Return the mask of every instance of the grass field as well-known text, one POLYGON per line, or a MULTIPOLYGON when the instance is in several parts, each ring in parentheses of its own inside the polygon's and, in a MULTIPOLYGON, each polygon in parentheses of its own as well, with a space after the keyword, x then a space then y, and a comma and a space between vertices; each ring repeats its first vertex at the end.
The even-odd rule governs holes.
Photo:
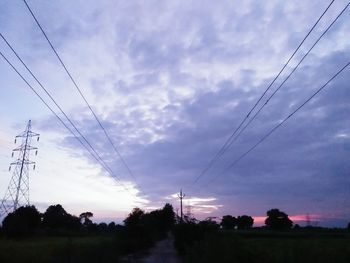
MULTIPOLYGON (((283 232, 252 231, 221 231, 207 235, 199 241, 195 242, 193 246, 187 247, 183 257, 184 262, 197 263, 216 262, 223 263, 227 262, 238 263, 306 263, 312 262, 321 263, 350 263, 350 234, 343 232, 305 232, 301 231, 283 232)), ((0 238, 0 263, 51 263, 65 262, 69 263, 112 262, 118 262, 119 257, 148 245, 139 240, 112 235, 104 235, 100 236, 72 237, 40 237, 16 240, 0 238)))
POLYGON ((113 237, 43 237, 39 238, 35 238, 19 240, 4 239, 0 239, 0 262, 4 262, 8 263, 15 262, 31 262, 35 263, 48 262, 116 262, 116 259, 120 251, 117 250, 116 242, 113 237))
POLYGON ((86 263, 99 262, 118 262, 118 258, 123 255, 151 245, 143 240, 131 239, 114 236, 107 236, 68 237, 40 237, 16 240, 14 239, 10 239, 0 238, 0 263, 54 263, 59 262, 78 263, 82 262, 86 263))
POLYGON ((329 263, 346 263, 350 262, 350 237, 348 234, 332 233, 315 233, 301 232, 281 233, 257 232, 252 231, 239 233, 229 232, 222 232, 215 235, 211 235, 198 242, 191 248, 187 252, 184 256, 184 262, 213 262, 262 263, 266 262, 271 263, 302 263, 306 262, 329 263))

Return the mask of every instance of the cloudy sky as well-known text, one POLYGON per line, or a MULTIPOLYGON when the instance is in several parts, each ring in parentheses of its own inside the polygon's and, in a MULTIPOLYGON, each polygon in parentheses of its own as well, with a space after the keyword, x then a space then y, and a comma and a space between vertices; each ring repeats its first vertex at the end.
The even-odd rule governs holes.
MULTIPOLYGON (((121 220, 135 205, 152 210, 170 201, 178 209, 177 192, 182 188, 186 194, 185 203, 197 217, 249 214, 256 217, 256 222, 261 222, 268 209, 279 208, 297 220, 305 220, 307 213, 315 224, 344 226, 350 219, 348 201, 350 197, 350 86, 350 69, 346 69, 319 94, 260 145, 224 173, 222 171, 257 142, 270 130, 299 106, 350 60, 350 9, 345 11, 256 118, 216 163, 193 184, 274 78, 330 2, 313 0, 267 1, 111 1, 27 0, 66 65, 132 171, 134 178, 129 173, 109 143, 90 111, 63 69, 22 1, 4 0, 0 2, 0 31, 114 172, 112 178, 79 144, 2 58, 0 62, 0 195, 4 195, 11 175, 7 168, 12 159, 13 137, 22 131, 30 118, 33 122, 33 130, 41 134, 38 157, 32 157, 37 163, 37 169, 30 174, 30 199, 43 212, 49 204, 61 203, 70 213, 76 214, 88 210, 93 212, 96 220, 121 220)), ((348 1, 336 0, 288 66, 268 92, 267 97, 279 86, 326 28, 346 5, 348 1)), ((0 49, 50 105, 58 112, 56 108, 0 38, 0 49)))

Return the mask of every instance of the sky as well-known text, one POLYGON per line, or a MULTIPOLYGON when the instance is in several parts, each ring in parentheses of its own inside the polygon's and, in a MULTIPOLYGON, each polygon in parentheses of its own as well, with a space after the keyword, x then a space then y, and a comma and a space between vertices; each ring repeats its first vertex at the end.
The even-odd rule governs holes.
MULTIPOLYGON (((255 217, 258 224, 262 224, 267 210, 276 207, 288 214, 297 223, 304 224, 308 215, 314 225, 344 227, 350 220, 350 208, 347 201, 350 197, 350 87, 350 68, 346 69, 323 90, 262 143, 229 169, 225 169, 308 98, 350 60, 350 8, 345 11, 256 118, 216 163, 203 174, 212 159, 263 93, 331 1, 271 1, 133 1, 91 0, 77 1, 59 0, 55 1, 31 0, 27 1, 70 72, 134 175, 130 175, 57 59, 22 1, 4 0, 0 4, 0 31, 112 170, 110 174, 98 164, 36 96, 2 58, 0 64, 0 195, 4 195, 12 174, 8 170, 15 136, 24 130, 28 119, 32 120, 33 131, 41 134, 40 142, 32 143, 39 148, 38 155, 31 158, 37 163, 35 171, 30 171, 30 200, 43 212, 51 204, 62 204, 67 211, 76 215, 86 211, 94 212, 94 221, 121 221, 135 206, 150 211, 170 202, 178 212, 179 206, 177 194, 183 188, 185 209, 200 218, 247 214, 255 217)), ((348 1, 336 0, 266 95, 275 91, 317 39, 346 5, 348 1)), ((58 112, 56 108, 0 38, 0 49, 50 105, 58 112)))

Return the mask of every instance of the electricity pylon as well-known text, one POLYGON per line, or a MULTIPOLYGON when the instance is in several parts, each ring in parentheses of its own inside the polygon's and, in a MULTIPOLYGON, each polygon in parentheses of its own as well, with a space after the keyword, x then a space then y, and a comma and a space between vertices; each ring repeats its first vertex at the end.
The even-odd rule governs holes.
POLYGON ((185 216, 189 219, 191 219, 193 215, 192 212, 192 207, 193 207, 190 203, 189 201, 188 204, 186 207, 186 212, 185 216))
POLYGON ((9 170, 10 172, 13 166, 13 173, 9 184, 4 197, 1 202, 0 211, 0 218, 15 210, 19 207, 23 205, 30 205, 29 194, 29 166, 33 165, 33 169, 35 169, 35 162, 29 161, 30 153, 31 151, 35 150, 35 154, 37 154, 37 148, 32 146, 31 147, 32 138, 36 138, 39 142, 39 134, 35 133, 31 131, 31 120, 29 120, 25 131, 15 137, 15 143, 17 143, 17 140, 21 140, 21 145, 14 149, 13 148, 12 157, 17 153, 17 159, 10 164, 9 170))

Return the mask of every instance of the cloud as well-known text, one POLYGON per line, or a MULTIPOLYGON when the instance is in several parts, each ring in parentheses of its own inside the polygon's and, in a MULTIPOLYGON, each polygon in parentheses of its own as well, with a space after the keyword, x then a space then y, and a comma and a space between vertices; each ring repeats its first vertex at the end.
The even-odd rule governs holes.
MULTIPOLYGON (((347 161, 350 130, 346 122, 349 109, 348 70, 331 83, 322 93, 231 170, 200 192, 188 187, 207 165, 268 85, 325 7, 314 1, 303 3, 263 3, 251 1, 240 2, 224 1, 214 5, 210 1, 172 2, 125 2, 105 1, 101 3, 77 1, 73 3, 59 5, 54 3, 32 4, 50 37, 137 178, 137 183, 148 192, 146 198, 156 205, 167 201, 166 197, 182 188, 188 190, 188 195, 204 200, 196 203, 198 210, 210 208, 213 213, 263 214, 272 207, 287 208, 291 214, 324 214, 330 209, 340 214, 342 205, 349 196, 348 188, 350 168, 347 161)), ((308 97, 349 59, 349 39, 345 37, 348 27, 346 13, 318 45, 295 73, 221 159, 195 186, 202 186, 239 156, 308 97)), ((19 48, 78 126, 123 182, 133 182, 81 99, 69 82, 34 25, 28 18, 18 18, 26 12, 24 8, 18 15, 12 10, 18 5, 8 3, 9 15, 22 23, 27 22, 28 33, 22 35, 9 35, 18 44, 19 48)), ((78 149, 75 139, 60 130, 56 120, 46 117, 40 127, 47 132, 52 132, 57 144, 71 155, 88 160, 91 165, 95 165, 93 159, 78 149)), ((302 55, 341 8, 343 3, 339 1, 321 22, 296 58, 302 55)), ((20 26, 8 20, 4 30, 7 34, 20 26)), ((293 60, 282 77, 297 63, 293 60)), ((350 215, 346 208, 343 213, 350 215)))
MULTIPOLYGON (((252 214, 257 209, 262 212, 271 206, 289 206, 292 211, 314 210, 320 213, 326 209, 335 209, 346 201, 349 168, 346 159, 346 153, 341 142, 334 139, 337 134, 345 129, 344 118, 338 115, 350 110, 346 100, 349 96, 346 84, 347 75, 343 74, 340 78, 332 83, 329 88, 273 135, 263 144, 207 189, 201 193, 202 197, 215 195, 224 200, 226 209, 230 209, 230 199, 243 199, 235 210, 244 208, 252 214), (343 96, 328 95, 334 92, 343 96), (251 206, 248 210, 245 206, 251 206)), ((144 119, 145 111, 141 111, 131 119, 135 123, 126 127, 123 134, 119 138, 124 143, 121 147, 141 184, 150 194, 151 200, 158 200, 193 181, 219 148, 234 126, 238 124, 251 102, 250 97, 257 98, 260 93, 243 91, 226 81, 218 84, 217 91, 210 91, 199 95, 192 101, 184 102, 180 107, 168 105, 166 110, 155 113, 155 119, 144 119), (153 122, 158 119, 166 119, 154 132, 160 139, 154 141, 150 140, 146 127, 151 128, 153 122), (173 109, 169 118, 163 118, 163 113, 166 117, 169 108, 173 109), (183 118, 170 118, 178 113, 183 118), (138 134, 135 138, 132 134, 138 134)), ((300 70, 309 78, 295 80, 278 95, 255 122, 239 139, 221 162, 201 181, 206 181, 246 150, 281 119, 286 116, 317 88, 312 82, 313 71, 321 68, 300 70), (289 104, 292 98, 293 103, 289 104)), ((115 169, 120 171, 124 170, 119 163, 111 158, 112 152, 106 149, 106 155, 115 169)), ((328 58, 334 69, 328 73, 329 77, 336 71, 339 61, 328 58)), ((118 132, 124 131, 117 125, 112 126, 106 122, 107 126, 118 132)), ((120 125, 129 121, 127 116, 120 116, 120 125)), ((97 141, 104 140, 101 134, 97 141)), ((348 140, 342 136, 341 140, 348 140)))

